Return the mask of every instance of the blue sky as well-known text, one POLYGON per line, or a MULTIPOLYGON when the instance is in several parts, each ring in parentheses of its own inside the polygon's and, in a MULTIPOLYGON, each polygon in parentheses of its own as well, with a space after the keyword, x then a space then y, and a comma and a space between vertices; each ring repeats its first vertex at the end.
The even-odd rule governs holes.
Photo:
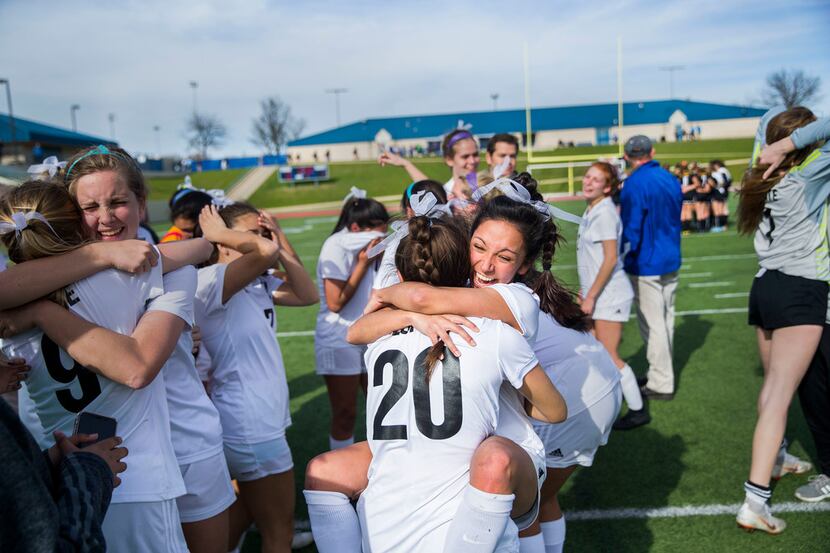
MULTIPOLYGON (((444 2, 272 2, 236 0, 88 2, 67 1, 0 0, 0 77, 11 80, 15 115, 69 128, 71 104, 79 104, 78 130, 108 137, 108 113, 115 113, 116 138, 131 152, 156 152, 155 124, 161 127, 159 142, 163 154, 185 154, 184 123, 194 104, 189 81, 198 81, 198 109, 219 116, 229 128, 227 144, 217 155, 257 154, 249 139, 252 118, 258 114, 258 100, 279 94, 306 123, 306 134, 335 126, 334 98, 323 91, 337 86, 349 89, 341 98, 341 119, 344 123, 370 117, 492 109, 491 93, 499 93, 498 108, 523 108, 522 42, 527 41, 531 54, 531 95, 533 106, 549 106, 616 101, 616 39, 623 36, 624 100, 663 99, 669 97, 669 74, 659 67, 682 64, 674 79, 675 97, 727 103, 757 103, 766 75, 780 68, 797 68, 823 78, 823 98, 811 107, 830 116, 830 0, 797 1, 751 1, 495 2, 489 0, 444 2)), ((7 109, 0 94, 0 112, 7 109)))

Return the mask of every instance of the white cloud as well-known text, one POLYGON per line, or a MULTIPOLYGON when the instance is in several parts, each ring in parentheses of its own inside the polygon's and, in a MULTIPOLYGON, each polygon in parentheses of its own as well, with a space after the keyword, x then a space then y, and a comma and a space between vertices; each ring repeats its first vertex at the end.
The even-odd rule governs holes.
MULTIPOLYGON (((250 122, 262 97, 279 93, 306 122, 309 133, 334 126, 334 99, 323 90, 339 85, 350 89, 341 99, 343 122, 378 116, 491 109, 490 92, 500 93, 499 108, 523 106, 522 44, 526 39, 531 49, 531 89, 534 106, 613 101, 616 93, 615 52, 617 34, 623 35, 626 99, 655 99, 668 97, 668 75, 658 67, 677 63, 686 67, 675 74, 675 96, 740 104, 758 95, 766 73, 781 67, 797 67, 817 75, 830 75, 829 11, 827 2, 801 2, 782 7, 781 2, 652 2, 598 3, 594 6, 573 2, 411 2, 405 5, 383 2, 314 2, 296 3, 235 1, 139 2, 92 4, 12 0, 0 4, 0 70, 11 79, 17 115, 68 127, 70 104, 80 104, 79 130, 107 136, 107 113, 116 113, 116 137, 131 151, 155 151, 153 125, 161 125, 161 146, 164 153, 184 152, 183 123, 192 106, 191 80, 198 81, 199 110, 216 114, 228 124, 230 135, 224 155, 256 152, 248 141, 250 122)), ((824 81, 825 99, 818 107, 830 113, 830 80, 824 81)))

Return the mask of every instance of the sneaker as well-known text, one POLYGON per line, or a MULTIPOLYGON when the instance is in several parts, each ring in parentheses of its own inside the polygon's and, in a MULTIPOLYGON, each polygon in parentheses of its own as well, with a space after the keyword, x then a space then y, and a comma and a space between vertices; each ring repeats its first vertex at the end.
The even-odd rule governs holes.
POLYGON ((783 455, 778 456, 771 475, 773 479, 779 479, 787 474, 803 474, 811 471, 813 467, 811 463, 792 455, 785 450, 783 455))
POLYGON ((635 410, 629 409, 625 415, 617 419, 613 425, 613 430, 627 430, 639 427, 647 424, 652 420, 648 412, 647 405, 644 404, 643 408, 639 410, 635 410))
POLYGON ((786 529, 786 522, 772 515, 768 504, 764 504, 762 511, 758 513, 750 506, 748 501, 745 500, 737 513, 736 520, 738 526, 752 533, 756 529, 772 534, 778 534, 782 532, 786 529))
POLYGON ((295 532, 293 536, 292 540, 291 549, 301 549, 310 545, 314 542, 313 536, 311 531, 302 531, 300 532, 295 532))
POLYGON ((824 474, 820 474, 809 477, 808 483, 800 487, 796 490, 795 495, 798 499, 808 502, 816 502, 821 501, 830 497, 830 477, 824 474))

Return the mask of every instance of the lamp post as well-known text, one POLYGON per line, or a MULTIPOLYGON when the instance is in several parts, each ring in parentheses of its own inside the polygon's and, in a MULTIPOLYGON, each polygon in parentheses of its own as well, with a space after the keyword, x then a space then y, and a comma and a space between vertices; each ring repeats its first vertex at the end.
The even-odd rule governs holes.
POLYGON ((160 149, 160 140, 159 135, 160 127, 159 125, 155 125, 154 124, 153 129, 155 136, 156 154, 157 158, 161 158, 160 149))
POLYGON ((10 149, 11 152, 16 150, 16 132, 13 113, 12 100, 10 89, 10 83, 9 79, 3 78, 0 80, 0 84, 4 84, 6 88, 6 92, 8 111, 10 135, 10 146, 14 145, 14 150, 10 149))
POLYGON ((109 125, 110 131, 110 136, 114 143, 115 140, 115 118, 116 118, 114 113, 109 113, 108 116, 109 125))
POLYGON ((76 104, 72 104, 70 108, 71 119, 73 132, 77 132, 77 127, 76 112, 80 109, 80 105, 76 104))
POLYGON ((659 68, 660 71, 665 71, 669 72, 670 79, 670 92, 669 99, 674 99, 674 72, 685 69, 685 66, 679 65, 671 65, 669 66, 664 66, 659 68))
POLYGON ((325 92, 329 94, 335 94, 336 114, 336 124, 339 128, 340 124, 340 105, 339 98, 341 94, 348 92, 348 89, 344 88, 335 88, 331 89, 326 89, 325 92))
POLYGON ((193 92, 193 114, 197 113, 197 90, 199 85, 197 81, 190 81, 189 84, 193 92))
POLYGON ((497 101, 499 97, 499 93, 491 93, 490 96, 493 102, 493 111, 497 111, 497 101))

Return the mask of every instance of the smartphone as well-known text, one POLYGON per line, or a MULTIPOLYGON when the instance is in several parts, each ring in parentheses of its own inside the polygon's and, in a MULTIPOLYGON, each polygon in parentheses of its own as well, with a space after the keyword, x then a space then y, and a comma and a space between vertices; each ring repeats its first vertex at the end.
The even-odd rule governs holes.
POLYGON ((98 439, 94 442, 88 442, 81 445, 81 448, 92 444, 115 436, 116 434, 117 423, 115 419, 89 412, 81 412, 75 419, 73 434, 98 434, 98 439))

